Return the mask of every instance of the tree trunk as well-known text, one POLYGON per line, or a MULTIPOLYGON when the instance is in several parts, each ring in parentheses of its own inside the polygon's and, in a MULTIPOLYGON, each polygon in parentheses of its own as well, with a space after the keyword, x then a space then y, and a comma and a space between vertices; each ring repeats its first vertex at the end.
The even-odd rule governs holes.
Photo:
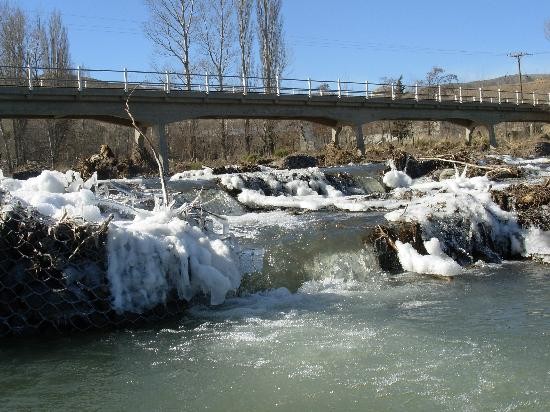
POLYGON ((250 121, 249 119, 245 119, 244 124, 244 138, 246 154, 250 156, 251 150, 251 145, 252 137, 250 133, 250 121))
POLYGON ((4 130, 3 124, 1 118, 0 121, 0 138, 2 139, 4 148, 6 155, 6 161, 7 173, 11 173, 12 169, 12 165, 11 154, 6 136, 4 130))

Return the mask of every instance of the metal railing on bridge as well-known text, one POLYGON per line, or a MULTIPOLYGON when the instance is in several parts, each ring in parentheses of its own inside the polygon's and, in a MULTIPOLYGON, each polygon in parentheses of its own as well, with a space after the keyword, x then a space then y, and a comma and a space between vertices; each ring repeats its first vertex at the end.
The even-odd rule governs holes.
POLYGON ((254 76, 221 75, 192 73, 188 75, 172 71, 158 71, 98 69, 85 69, 80 67, 65 69, 42 67, 30 67, 0 66, 0 87, 24 87, 32 90, 36 88, 72 88, 81 91, 86 89, 105 88, 122 89, 128 93, 137 88, 145 90, 161 90, 168 94, 175 91, 201 92, 206 94, 222 92, 244 94, 296 95, 313 97, 336 96, 341 99, 351 98, 404 100, 415 101, 455 102, 463 104, 472 103, 514 104, 515 105, 550 106, 550 93, 538 91, 523 92, 498 88, 480 87, 469 87, 456 83, 429 85, 419 83, 412 85, 396 83, 357 82, 353 81, 286 78, 275 76, 271 79, 254 76))

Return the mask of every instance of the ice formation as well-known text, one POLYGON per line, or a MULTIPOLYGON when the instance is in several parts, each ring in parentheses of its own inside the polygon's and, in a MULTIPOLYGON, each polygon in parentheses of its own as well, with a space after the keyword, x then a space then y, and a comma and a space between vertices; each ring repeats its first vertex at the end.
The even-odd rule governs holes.
POLYGON ((92 222, 98 222, 103 219, 98 206, 96 197, 90 189, 96 184, 97 178, 95 174, 89 180, 84 181, 78 172, 69 171, 65 173, 44 170, 39 176, 23 180, 4 178, 0 180, 0 187, 12 195, 16 199, 35 208, 41 213, 52 218, 59 219, 65 215, 69 217, 80 218, 92 222))
POLYGON ((131 222, 117 222, 110 227, 108 241, 109 259, 108 272, 115 309, 122 311, 142 312, 166 301, 170 291, 176 290, 179 298, 189 301, 193 296, 203 293, 209 295, 211 304, 222 304, 228 291, 236 289, 240 283, 241 276, 230 248, 221 240, 208 237, 201 229, 172 215, 168 210, 149 217, 142 218, 138 216, 131 222))
POLYGON ((546 263, 550 263, 550 231, 544 231, 540 229, 536 228, 531 228, 525 232, 525 250, 524 255, 528 257, 534 257, 540 259, 546 263))
POLYGON ((366 191, 359 187, 354 187, 354 194, 346 194, 331 184, 324 173, 318 168, 305 169, 286 171, 276 171, 272 169, 265 169, 261 172, 247 173, 236 175, 223 175, 219 177, 221 185, 231 191, 238 191, 237 200, 244 205, 254 208, 293 208, 309 210, 317 210, 331 208, 357 212, 366 211, 377 208, 395 208, 405 204, 394 200, 387 201, 366 199, 366 191))
MULTIPOLYGON (((176 291, 179 298, 187 300, 198 294, 209 294, 211 304, 215 305, 223 302, 228 291, 236 289, 240 283, 241 275, 231 248, 221 240, 207 234, 201 229, 176 216, 176 211, 166 209, 153 212, 129 208, 135 216, 133 221, 115 220, 110 223, 108 235, 108 275, 114 307, 119 312, 129 311, 140 313, 166 301, 172 291, 176 291)), ((102 222, 108 217, 100 211, 100 205, 112 205, 116 211, 124 206, 111 199, 106 199, 90 190, 97 184, 96 175, 84 182, 79 173, 70 171, 64 174, 56 171, 43 171, 39 176, 25 180, 17 180, 0 176, 0 189, 9 192, 13 199, 35 208, 42 214, 58 220, 64 217, 81 218, 90 222, 102 222)))
POLYGON ((438 275, 447 276, 457 276, 462 270, 460 265, 442 251, 440 242, 437 238, 433 238, 423 243, 429 255, 421 255, 408 243, 403 243, 397 240, 395 243, 398 250, 398 258, 404 270, 417 273, 438 275))

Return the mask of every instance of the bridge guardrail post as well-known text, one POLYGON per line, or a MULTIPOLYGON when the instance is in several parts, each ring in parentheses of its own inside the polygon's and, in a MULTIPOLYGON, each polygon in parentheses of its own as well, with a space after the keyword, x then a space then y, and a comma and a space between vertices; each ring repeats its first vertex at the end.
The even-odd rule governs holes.
POLYGON ((28 85, 29 90, 33 91, 33 85, 32 81, 31 68, 29 64, 27 67, 28 85))
POLYGON ((499 87, 498 92, 498 104, 501 104, 501 90, 499 87))
POLYGON ((481 86, 479 89, 479 102, 482 103, 483 103, 483 94, 481 86))
POLYGON ((165 90, 168 95, 171 91, 170 76, 170 75, 168 71, 166 69, 165 74, 165 78, 166 88, 165 90))
POLYGON ((516 90, 516 105, 519 105, 519 91, 516 90))
POLYGON ((548 104, 550 107, 550 93, 548 93, 548 104))
POLYGON ((209 75, 207 71, 205 74, 205 90, 206 94, 209 94, 210 89, 209 86, 209 75))
POLYGON ((463 103, 463 99, 462 86, 460 86, 459 89, 459 103, 463 104, 461 103, 463 103))
POLYGON ((280 96, 280 78, 278 74, 276 76, 276 92, 277 96, 280 96))
POLYGON ((369 83, 367 80, 365 83, 365 97, 368 101, 369 97, 369 83))
POLYGON ((391 99, 394 100, 395 100, 396 97, 395 92, 395 83, 392 83, 391 86, 391 99))
POLYGON ((338 98, 341 98, 341 82, 339 78, 338 79, 337 83, 338 89, 338 98))
POLYGON ((312 89, 311 78, 308 78, 308 97, 311 98, 312 94, 312 89))
POLYGON ((440 104, 442 100, 441 85, 438 85, 438 101, 440 104))
POLYGON ((123 78, 124 80, 124 89, 125 93, 128 93, 128 72, 127 68, 124 68, 123 78))
POLYGON ((536 96, 534 90, 532 94, 533 98, 533 106, 536 106, 536 96))
POLYGON ((80 66, 77 66, 77 87, 79 92, 83 91, 82 90, 81 72, 81 70, 80 66))
POLYGON ((243 95, 247 95, 247 79, 246 79, 244 71, 243 70, 242 77, 243 95))
POLYGON ((415 86, 415 101, 418 102, 419 100, 419 94, 418 83, 416 83, 415 86))

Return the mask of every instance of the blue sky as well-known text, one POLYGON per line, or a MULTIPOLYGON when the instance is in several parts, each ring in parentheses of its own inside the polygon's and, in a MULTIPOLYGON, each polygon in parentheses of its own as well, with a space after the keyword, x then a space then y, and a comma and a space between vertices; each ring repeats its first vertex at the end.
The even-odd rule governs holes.
MULTIPOLYGON (((379 81, 383 77, 396 77, 402 74, 408 83, 424 78, 426 72, 436 65, 458 75, 461 81, 487 78, 516 73, 516 63, 505 53, 520 50, 538 54, 524 58, 523 65, 525 73, 550 73, 550 41, 544 38, 543 22, 550 17, 550 1, 546 0, 408 0, 284 0, 284 14, 286 38, 291 51, 290 65, 285 75, 303 78, 379 81)), ((46 15, 56 7, 62 14, 69 31, 73 61, 89 68, 110 68, 151 69, 155 59, 153 47, 143 33, 143 23, 147 18, 147 10, 142 0, 11 0, 12 4, 20 6, 33 14, 46 15)))

